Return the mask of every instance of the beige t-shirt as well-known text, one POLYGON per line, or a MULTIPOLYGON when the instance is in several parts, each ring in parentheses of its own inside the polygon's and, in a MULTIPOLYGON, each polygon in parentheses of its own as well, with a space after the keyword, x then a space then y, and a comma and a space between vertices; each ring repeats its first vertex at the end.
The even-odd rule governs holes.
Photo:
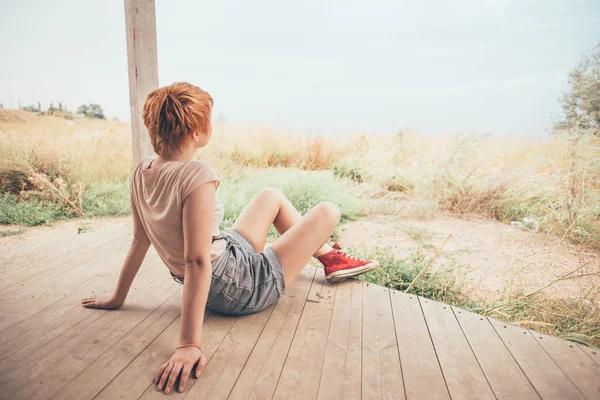
MULTIPOLYGON (((158 254, 172 273, 178 276, 183 276, 185 268, 184 263, 184 247, 182 217, 182 212, 184 201, 191 192, 200 186, 209 182, 215 182, 218 188, 219 181, 215 171, 208 163, 197 161, 173 161, 150 167, 156 156, 152 156, 144 159, 136 168, 130 180, 131 198, 135 205, 146 233, 158 254)), ((213 216, 213 236, 220 235, 219 227, 223 219, 224 209, 217 196, 213 216)), ((225 240, 215 240, 211 246, 211 261, 219 256, 225 249, 225 240)))

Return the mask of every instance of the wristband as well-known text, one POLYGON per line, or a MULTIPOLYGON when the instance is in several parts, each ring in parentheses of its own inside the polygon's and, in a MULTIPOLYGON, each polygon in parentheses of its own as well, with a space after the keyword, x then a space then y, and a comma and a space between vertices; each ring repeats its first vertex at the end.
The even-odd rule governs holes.
POLYGON ((176 348, 177 350, 182 348, 193 347, 197 348, 198 350, 202 351, 200 347, 200 346, 193 344, 183 344, 185 345, 181 345, 176 348))

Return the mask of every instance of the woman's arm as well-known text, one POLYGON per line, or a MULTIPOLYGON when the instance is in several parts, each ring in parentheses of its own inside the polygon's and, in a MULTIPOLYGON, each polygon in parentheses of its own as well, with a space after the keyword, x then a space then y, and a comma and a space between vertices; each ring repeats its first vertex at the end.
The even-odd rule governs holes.
POLYGON ((178 390, 183 391, 195 363, 199 362, 196 371, 196 376, 200 375, 206 361, 199 348, 201 341, 201 337, 205 308, 212 278, 212 268, 210 256, 212 237, 216 185, 212 182, 203 185, 192 191, 184 202, 182 219, 183 223, 185 267, 179 346, 193 345, 188 347, 178 347, 171 359, 162 365, 155 379, 158 384, 158 391, 164 389, 165 393, 169 393, 173 387, 177 378, 182 373, 178 390))
POLYGON ((132 213, 134 225, 133 228, 133 240, 121 270, 115 291, 111 296, 96 296, 85 298, 81 301, 84 307, 94 308, 113 309, 120 307, 124 302, 134 279, 139 270, 141 265, 150 246, 150 241, 142 225, 138 212, 132 199, 130 199, 132 213))

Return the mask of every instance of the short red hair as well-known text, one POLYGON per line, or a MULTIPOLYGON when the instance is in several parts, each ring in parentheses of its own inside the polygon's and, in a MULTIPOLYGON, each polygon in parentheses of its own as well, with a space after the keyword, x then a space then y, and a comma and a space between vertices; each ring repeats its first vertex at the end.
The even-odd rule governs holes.
POLYGON ((154 151, 160 155, 167 155, 179 151, 180 147, 187 142, 191 134, 195 132, 208 133, 211 128, 211 116, 213 104, 213 98, 205 91, 195 86, 185 82, 179 82, 154 90, 148 94, 143 109, 143 117, 144 123, 148 130, 154 151))

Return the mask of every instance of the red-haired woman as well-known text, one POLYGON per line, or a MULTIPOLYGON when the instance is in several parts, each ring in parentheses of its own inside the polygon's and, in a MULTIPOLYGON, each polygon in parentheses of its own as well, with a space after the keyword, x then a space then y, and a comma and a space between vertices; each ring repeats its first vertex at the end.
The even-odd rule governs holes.
POLYGON ((147 158, 138 165, 130 180, 132 214, 134 223, 133 241, 125 261, 114 293, 107 297, 92 297, 81 300, 85 307, 113 309, 122 305, 151 243, 177 282, 184 284, 179 345, 170 360, 160 367, 155 379, 159 389, 169 393, 180 375, 179 391, 183 391, 194 365, 198 363, 196 374, 200 374, 207 361, 200 348, 205 307, 220 313, 238 315, 259 312, 276 302, 313 256, 324 265, 327 281, 336 282, 368 271, 378 266, 376 261, 354 259, 335 244, 333 249, 327 241, 340 219, 340 210, 331 202, 321 202, 302 216, 281 192, 272 188, 263 189, 251 200, 226 236, 221 236, 219 229, 224 214, 223 207, 215 194, 220 182, 214 170, 208 163, 192 160, 196 150, 207 145, 211 136, 211 116, 213 99, 207 92, 187 83, 176 83, 150 92, 145 103, 142 115, 157 156, 147 158), (272 224, 282 236, 265 249, 266 237, 272 224))

